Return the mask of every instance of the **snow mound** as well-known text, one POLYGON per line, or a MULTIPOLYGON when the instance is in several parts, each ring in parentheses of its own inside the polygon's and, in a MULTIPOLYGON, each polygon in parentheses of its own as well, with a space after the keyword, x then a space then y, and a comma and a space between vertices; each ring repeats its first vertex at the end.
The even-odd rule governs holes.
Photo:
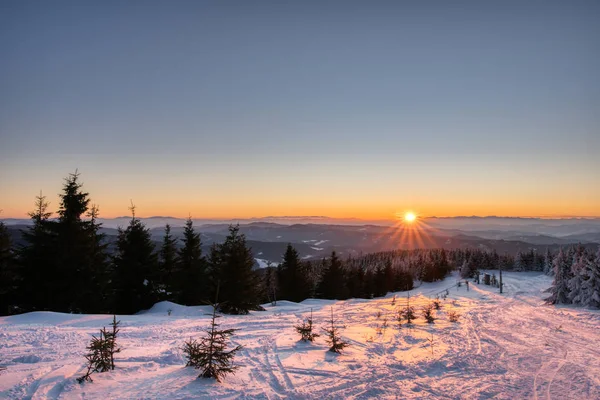
POLYGON ((22 314, 4 317, 0 318, 0 325, 7 324, 18 324, 41 325, 61 325, 84 326, 90 324, 94 326, 98 324, 97 319, 107 319, 108 316, 79 314, 73 314, 43 311, 37 311, 22 314))
POLYGON ((212 307, 208 305, 202 306, 186 306, 168 301, 163 301, 155 304, 148 310, 139 312, 138 315, 154 315, 177 316, 191 317, 196 316, 203 316, 212 313, 212 307))

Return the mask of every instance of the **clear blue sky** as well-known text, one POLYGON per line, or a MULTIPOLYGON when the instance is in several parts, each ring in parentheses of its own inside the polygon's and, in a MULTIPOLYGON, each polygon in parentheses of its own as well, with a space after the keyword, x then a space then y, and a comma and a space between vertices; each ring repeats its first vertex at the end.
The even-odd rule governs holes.
POLYGON ((384 217, 409 208, 428 215, 478 214, 525 215, 600 215, 600 2, 596 1, 367 1, 361 2, 221 1, 4 1, 0 2, 0 204, 5 216, 21 216, 32 207, 34 195, 42 188, 53 202, 65 175, 78 167, 86 186, 106 216, 125 215, 131 197, 142 215, 158 214, 237 217, 277 214, 384 217))

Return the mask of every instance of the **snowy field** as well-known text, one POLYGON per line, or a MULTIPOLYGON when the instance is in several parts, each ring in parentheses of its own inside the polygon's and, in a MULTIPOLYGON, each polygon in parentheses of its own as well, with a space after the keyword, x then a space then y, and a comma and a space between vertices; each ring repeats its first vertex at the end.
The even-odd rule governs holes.
MULTIPOLYGON (((140 315, 120 317, 122 325, 116 371, 93 375, 94 383, 77 384, 75 378, 83 374, 85 346, 102 325, 108 326, 112 316, 98 315, 75 315, 40 312, 0 318, 0 364, 8 368, 0 374, 0 398, 19 399, 113 399, 187 399, 196 398, 229 399, 237 398, 252 399, 338 399, 396 398, 404 399, 600 399, 600 312, 572 308, 557 308, 543 304, 543 290, 550 286, 550 278, 534 273, 505 273, 506 293, 500 296, 495 289, 471 283, 468 293, 465 287, 450 289, 450 296, 443 302, 434 325, 428 325, 421 316, 410 329, 405 326, 398 330, 393 311, 405 302, 406 293, 398 293, 396 305, 392 306, 392 293, 383 299, 338 301, 308 300, 299 304, 284 302, 247 316, 227 316, 220 319, 223 328, 239 328, 233 342, 245 346, 235 359, 240 369, 221 383, 195 378, 199 372, 185 365, 180 348, 186 339, 199 336, 208 323, 208 308, 179 306, 171 303, 159 303, 151 310, 140 315), (341 335, 351 344, 343 355, 330 354, 322 336, 313 344, 300 343, 293 327, 313 309, 316 326, 324 326, 331 307, 346 326, 341 335), (450 309, 462 314, 458 323, 450 323, 446 315, 450 309), (390 326, 379 334, 378 330, 387 316, 390 326), (433 333, 433 354, 429 343, 433 333)), ((411 302, 419 309, 437 292, 455 284, 455 277, 442 282, 423 285, 411 293, 411 302)))

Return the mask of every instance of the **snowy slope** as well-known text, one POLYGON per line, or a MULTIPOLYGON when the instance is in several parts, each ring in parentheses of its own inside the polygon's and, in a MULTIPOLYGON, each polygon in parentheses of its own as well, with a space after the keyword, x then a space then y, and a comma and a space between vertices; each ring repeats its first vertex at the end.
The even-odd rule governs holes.
MULTIPOLYGON (((0 373, 0 398, 131 399, 145 398, 186 399, 192 398, 301 399, 316 398, 497 399, 600 399, 600 312, 543 305, 541 292, 551 284, 548 277, 533 273, 506 273, 507 292, 503 295, 483 285, 451 289, 435 324, 429 325, 420 317, 412 328, 398 328, 392 318, 395 307, 406 302, 406 293, 398 293, 397 306, 392 306, 392 293, 385 299, 340 301, 308 300, 300 304, 285 302, 247 316, 226 316, 220 320, 223 326, 241 329, 233 340, 245 347, 236 359, 240 369, 221 384, 196 378, 197 370, 182 367, 185 363, 180 348, 186 338, 198 336, 208 321, 208 307, 186 307, 164 301, 141 315, 122 317, 121 346, 124 350, 118 356, 116 371, 92 376, 95 382, 78 385, 74 379, 83 373, 85 347, 91 335, 112 319, 108 315, 74 315, 40 312, 0 318, 0 358, 8 370, 0 373), (313 309, 317 326, 323 326, 332 306, 346 326, 342 336, 352 344, 342 356, 329 353, 322 337, 314 344, 300 344, 292 326, 313 309), (457 310, 461 315, 458 325, 447 321, 447 310, 457 310), (387 316, 390 326, 381 335, 376 332, 387 316), (428 340, 433 332, 433 354, 428 340)), ((411 294, 411 304, 425 305, 435 293, 455 283, 450 277, 443 282, 423 285, 411 294)))

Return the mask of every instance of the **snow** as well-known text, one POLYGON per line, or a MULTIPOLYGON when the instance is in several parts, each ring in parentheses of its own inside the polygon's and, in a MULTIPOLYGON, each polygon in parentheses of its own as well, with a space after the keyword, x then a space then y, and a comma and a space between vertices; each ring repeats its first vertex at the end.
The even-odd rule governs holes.
POLYGON ((119 344, 124 350, 117 355, 115 371, 93 375, 94 383, 77 384, 75 378, 83 374, 85 347, 92 335, 112 320, 110 315, 84 315, 38 312, 0 318, 0 360, 7 369, 0 373, 0 398, 19 399, 64 398, 68 399, 147 398, 169 399, 212 398, 275 399, 283 398, 406 399, 496 398, 501 399, 531 398, 584 399, 600 398, 600 312, 576 308, 547 306, 542 300, 552 279, 539 273, 503 273, 505 293, 501 295, 493 288, 472 283, 468 292, 464 286, 451 288, 434 325, 426 324, 420 314, 420 307, 428 303, 434 295, 457 282, 455 276, 434 284, 424 284, 412 292, 410 301, 420 315, 412 328, 402 327, 399 331, 392 317, 395 308, 406 303, 406 293, 397 293, 396 305, 392 306, 393 293, 382 299, 337 301, 309 299, 301 303, 279 301, 277 306, 265 305, 266 311, 243 316, 225 316, 219 320, 223 328, 237 328, 233 343, 245 346, 235 360, 240 368, 221 383, 196 378, 199 371, 186 367, 180 348, 188 338, 199 336, 208 323, 210 306, 187 307, 163 301, 148 310, 132 316, 117 316, 122 322, 119 344), (325 326, 331 306, 343 326, 342 337, 351 344, 341 356, 329 353, 322 336, 313 345, 299 342, 293 326, 313 310, 316 327, 325 326), (461 315, 458 323, 448 322, 447 313, 452 309, 461 315), (378 334, 384 318, 388 318, 389 328, 378 334), (429 340, 433 334, 433 355, 429 340))

